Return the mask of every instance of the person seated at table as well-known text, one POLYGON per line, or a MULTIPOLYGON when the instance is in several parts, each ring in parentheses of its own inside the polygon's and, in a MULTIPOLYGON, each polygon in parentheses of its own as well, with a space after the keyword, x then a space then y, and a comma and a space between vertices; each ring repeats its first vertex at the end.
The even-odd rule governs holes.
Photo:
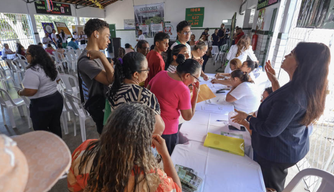
POLYGON ((109 118, 99 139, 89 139, 82 143, 72 154, 72 164, 67 179, 69 191, 73 192, 84 191, 145 191, 158 192, 166 191, 182 192, 181 183, 167 149, 165 140, 160 135, 155 133, 155 117, 156 113, 148 105, 137 103, 124 103, 115 110, 109 118), (160 169, 158 164, 153 155, 152 145, 162 157, 163 165, 163 170, 160 169))
MULTIPOLYGON (((107 94, 107 98, 110 105, 110 109, 111 113, 118 107, 123 104, 129 102, 139 102, 148 106, 155 112, 156 125, 156 129, 161 130, 161 135, 164 129, 164 123, 160 115, 161 112, 159 103, 155 95, 149 90, 145 88, 140 86, 139 83, 145 81, 148 75, 148 65, 146 57, 142 53, 132 52, 127 54, 123 58, 123 63, 116 62, 115 71, 114 75, 115 77, 113 84, 107 94)), ((105 119, 109 116, 105 111, 105 119)))
POLYGON ((17 48, 16 53, 21 55, 24 56, 27 54, 24 52, 26 52, 25 48, 20 44, 22 43, 18 43, 16 44, 17 48))
MULTIPOLYGON (((273 93, 273 91, 272 87, 269 87, 265 89, 262 94, 261 103, 272 93, 273 93)), ((248 131, 251 135, 252 134, 252 130, 250 128, 249 124, 245 119, 243 122, 242 120, 239 124, 243 125, 248 131)), ((253 115, 253 117, 257 117, 257 111, 251 115, 253 115)))
POLYGON ((76 50, 79 49, 79 48, 76 42, 76 39, 72 38, 70 42, 69 42, 67 46, 71 47, 76 50))
MULTIPOLYGON (((232 72, 235 70, 240 69, 242 67, 242 63, 241 62, 238 58, 235 58, 231 60, 230 63, 230 68, 232 72)), ((218 73, 215 75, 216 79, 221 78, 230 77, 231 75, 231 73, 218 73)))
POLYGON ((248 73, 252 81, 253 80, 254 82, 255 78, 254 72, 253 74, 254 69, 258 67, 258 64, 251 60, 247 60, 244 62, 243 63, 240 69, 242 71, 248 73))
MULTIPOLYGON (((250 78, 250 81, 254 81, 255 79, 255 77, 252 71, 257 67, 257 63, 256 65, 253 61, 250 60, 248 60, 244 62, 239 69, 243 72, 245 73, 249 73, 248 74, 250 78)), ((218 84, 216 83, 222 84, 228 86, 232 86, 230 79, 224 80, 225 79, 221 80, 218 80, 216 76, 216 79, 211 80, 212 85, 213 84, 218 84)), ((222 76, 218 75, 218 79, 219 78, 222 76)))
POLYGON ((2 58, 3 60, 7 59, 7 54, 14 54, 16 53, 12 51, 9 47, 7 43, 6 43, 3 45, 4 47, 2 51, 2 58))
MULTIPOLYGON (((251 45, 249 36, 247 35, 243 35, 236 45, 232 45, 230 48, 226 57, 227 60, 231 60, 235 58, 238 58, 241 62, 242 63, 246 61, 248 57, 253 61, 258 63, 258 60, 254 53, 254 52, 251 45)), ((228 63, 224 71, 224 73, 230 73, 232 72, 230 67, 229 66, 230 64, 228 63)))
MULTIPOLYGON (((181 112, 183 119, 187 121, 191 120, 195 112, 196 105, 198 97, 199 89, 199 82, 198 78, 201 72, 201 66, 196 60, 188 59, 183 62, 179 64, 175 73, 171 73, 167 71, 161 71, 149 82, 148 87, 155 95, 158 99, 161 109, 161 116, 165 123, 165 130, 162 136, 166 141, 169 154, 172 154, 174 148, 177 143, 178 139, 178 135, 179 117, 181 112), (193 83, 193 94, 192 98, 191 98, 188 86, 193 83)), ((184 56, 181 54, 177 57, 184 56)))
POLYGON ((56 51, 52 46, 51 44, 48 44, 47 48, 45 48, 45 51, 51 55, 53 55, 53 51, 56 51))
MULTIPOLYGON (((288 173, 288 168, 293 166, 298 162, 305 157, 309 150, 309 145, 310 141, 309 136, 310 131, 309 126, 315 121, 320 118, 324 111, 326 98, 328 89, 328 77, 331 54, 329 48, 325 44, 319 43, 300 42, 285 58, 281 66, 290 76, 290 82, 281 87, 274 88, 274 83, 273 86, 274 93, 265 99, 259 108, 257 117, 253 117, 246 113, 238 111, 237 115, 231 118, 237 123, 245 119, 250 123, 250 127, 253 132, 251 137, 254 154, 254 159, 261 167, 265 185, 268 188, 274 188, 279 192, 283 191, 286 177, 288 173)), ((266 72, 277 81, 274 70, 269 70, 267 67, 266 72)))
POLYGON ((171 55, 172 63, 168 66, 167 71, 171 73, 175 73, 178 65, 179 65, 180 62, 184 63, 184 60, 189 58, 189 56, 186 45, 182 44, 177 44, 179 45, 174 46, 173 50, 171 50, 172 57, 171 55), (184 55, 183 60, 178 62, 178 55, 180 54, 184 55))
POLYGON ((230 79, 232 88, 228 94, 226 96, 226 101, 231 103, 233 102, 235 109, 248 113, 254 112, 258 109, 260 102, 260 96, 258 92, 257 88, 253 81, 251 81, 249 76, 247 73, 240 70, 236 70, 231 73, 231 77, 230 79))

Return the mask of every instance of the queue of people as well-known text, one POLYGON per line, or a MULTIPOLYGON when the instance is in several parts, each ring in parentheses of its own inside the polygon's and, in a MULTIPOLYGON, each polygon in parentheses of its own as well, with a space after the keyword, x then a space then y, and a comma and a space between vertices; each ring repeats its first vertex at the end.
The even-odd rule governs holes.
MULTIPOLYGON (((204 57, 209 49, 208 41, 209 29, 204 31, 200 40, 196 42, 189 23, 184 20, 177 25, 177 41, 171 46, 167 65, 162 55, 169 47, 169 35, 160 31, 154 38, 154 47, 151 51, 148 42, 143 39, 138 39, 135 53, 129 44, 118 50, 118 58, 109 61, 100 50, 106 49, 110 41, 109 25, 105 21, 98 19, 90 19, 85 25, 84 32, 87 36, 88 42, 77 62, 78 76, 81 100, 96 125, 100 138, 86 140, 73 152, 71 167, 67 178, 69 191, 140 191, 144 190, 157 191, 182 191, 181 183, 170 157, 179 139, 179 116, 188 122, 194 115, 200 89, 199 88, 200 76, 207 82, 208 78, 203 69, 204 57), (158 165, 158 159, 154 152, 158 153, 163 162, 163 171, 158 165)), ((330 52, 328 47, 319 43, 299 43, 293 51, 285 57, 281 67, 290 75, 290 82, 280 88, 275 71, 268 60, 264 69, 272 86, 262 93, 262 100, 252 71, 258 66, 258 61, 251 48, 248 36, 244 34, 238 27, 235 42, 227 55, 229 62, 226 72, 218 75, 211 82, 227 85, 231 88, 226 97, 226 102, 233 103, 237 115, 232 117, 233 121, 245 126, 251 135, 255 161, 260 165, 266 187, 279 191, 283 190, 288 168, 294 165, 307 154, 309 147, 309 127, 324 111, 327 86, 328 67, 330 60, 330 52)), ((31 98, 30 111, 34 129, 49 131, 61 137, 60 117, 63 106, 63 98, 56 88, 59 78, 54 63, 48 55, 48 48, 44 51, 41 46, 31 45, 25 52, 29 65, 23 80, 24 89, 17 91, 18 95, 31 98)), ((227 33, 223 23, 220 29, 215 31, 212 37, 214 44, 224 43, 227 33)), ((50 38, 46 35, 42 45, 54 43, 61 44, 54 37, 50 38)), ((73 38, 71 44, 76 44, 77 39, 73 38)), ((7 44, 6 53, 11 54, 7 44)), ((18 52, 25 50, 18 46, 18 52)))

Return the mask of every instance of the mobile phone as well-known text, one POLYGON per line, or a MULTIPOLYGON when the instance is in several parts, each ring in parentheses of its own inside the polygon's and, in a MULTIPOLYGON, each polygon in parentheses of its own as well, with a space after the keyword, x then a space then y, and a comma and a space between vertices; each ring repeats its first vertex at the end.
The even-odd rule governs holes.
POLYGON ((225 93, 225 90, 221 89, 216 91, 217 95, 219 93, 225 93))
POLYGON ((227 126, 229 127, 229 130, 240 131, 246 131, 246 130, 244 126, 240 126, 240 129, 238 129, 235 127, 231 125, 227 126))

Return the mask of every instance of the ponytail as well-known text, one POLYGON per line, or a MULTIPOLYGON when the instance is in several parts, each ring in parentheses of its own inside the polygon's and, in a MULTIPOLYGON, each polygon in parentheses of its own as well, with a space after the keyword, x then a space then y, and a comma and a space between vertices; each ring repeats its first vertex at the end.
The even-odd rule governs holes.
POLYGON ((136 72, 140 72, 142 67, 141 65, 144 60, 146 60, 146 58, 143 54, 136 52, 130 52, 123 57, 122 62, 118 59, 116 61, 114 76, 114 81, 110 89, 109 95, 111 98, 115 96, 118 90, 119 90, 123 83, 124 79, 132 79, 132 75, 136 72))
POLYGON ((238 77, 241 81, 242 82, 249 82, 254 83, 251 79, 248 73, 244 72, 239 69, 236 70, 231 73, 231 77, 233 78, 238 77))
POLYGON ((183 55, 181 57, 181 53, 178 57, 178 61, 180 62, 178 66, 177 67, 177 73, 180 74, 191 73, 189 74, 194 75, 198 69, 201 69, 201 66, 196 60, 192 59, 187 59, 182 62, 181 60, 183 55))
POLYGON ((250 70, 252 71, 256 68, 258 68, 258 64, 251 60, 247 60, 242 64, 246 64, 248 68, 252 69, 250 70))
POLYGON ((168 55, 166 64, 165 68, 168 69, 169 65, 173 62, 174 58, 173 60, 173 56, 175 56, 179 55, 180 51, 185 47, 187 46, 183 44, 179 44, 175 46, 174 46, 172 50, 169 49, 167 52, 167 56, 168 55))

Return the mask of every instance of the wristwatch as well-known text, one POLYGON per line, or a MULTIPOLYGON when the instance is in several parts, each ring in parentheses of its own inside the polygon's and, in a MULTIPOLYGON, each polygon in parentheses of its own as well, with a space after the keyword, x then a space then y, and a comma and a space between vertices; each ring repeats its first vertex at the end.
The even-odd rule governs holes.
POLYGON ((248 115, 246 118, 246 119, 249 123, 250 121, 253 116, 252 115, 248 115))

